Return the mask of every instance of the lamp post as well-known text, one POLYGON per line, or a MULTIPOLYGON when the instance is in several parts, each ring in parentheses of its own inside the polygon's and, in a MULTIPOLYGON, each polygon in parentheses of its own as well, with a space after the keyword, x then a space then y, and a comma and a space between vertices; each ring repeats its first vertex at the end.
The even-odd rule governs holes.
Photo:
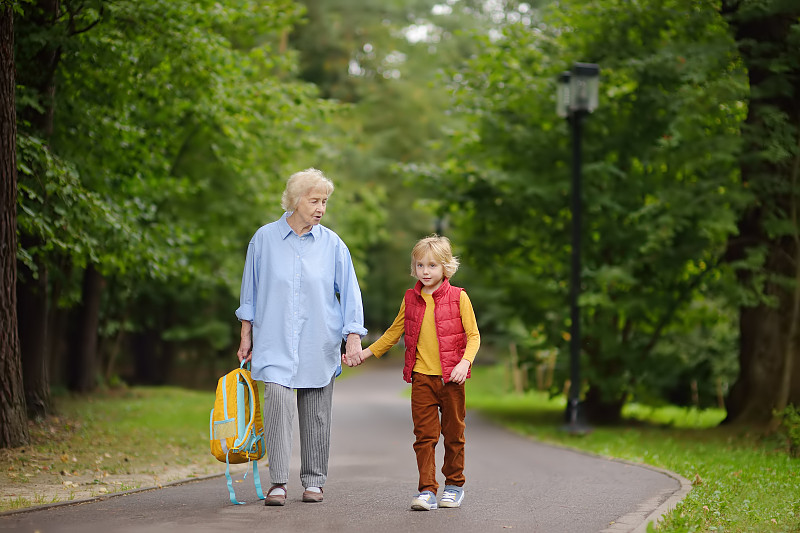
POLYGON ((565 429, 571 433, 585 433, 588 429, 580 402, 580 310, 578 302, 580 292, 581 266, 581 163, 582 120, 597 108, 598 98, 599 66, 595 64, 583 63, 575 63, 571 71, 564 72, 559 76, 557 94, 557 114, 567 119, 571 127, 572 137, 572 171, 571 194, 572 234, 570 293, 570 312, 571 318, 570 341, 570 390, 565 418, 567 423, 565 429))

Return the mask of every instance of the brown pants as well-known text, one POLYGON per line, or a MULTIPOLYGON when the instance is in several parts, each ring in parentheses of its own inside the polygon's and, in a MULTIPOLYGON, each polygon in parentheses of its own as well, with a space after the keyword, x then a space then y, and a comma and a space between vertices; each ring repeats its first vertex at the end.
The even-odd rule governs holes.
POLYGON ((443 383, 441 376, 426 375, 414 372, 412 378, 411 410, 416 439, 414 445, 419 473, 419 483, 418 488, 420 492, 428 490, 436 494, 438 489, 435 462, 435 448, 442 434, 444 438, 444 463, 442 469, 447 485, 463 486, 465 479, 464 475, 465 425, 465 386, 454 383, 443 383))

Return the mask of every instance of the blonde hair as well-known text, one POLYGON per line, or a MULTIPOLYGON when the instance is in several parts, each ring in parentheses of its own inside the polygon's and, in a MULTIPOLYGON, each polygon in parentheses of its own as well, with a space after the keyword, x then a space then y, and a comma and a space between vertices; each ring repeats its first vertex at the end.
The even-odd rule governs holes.
POLYGON ((328 196, 332 194, 334 187, 332 181, 325 176, 322 171, 315 168, 309 168, 302 171, 297 172, 291 175, 287 181, 286 187, 281 198, 281 205, 284 210, 288 212, 295 210, 301 198, 314 189, 319 188, 325 189, 328 196))
POLYGON ((433 234, 418 241, 412 250, 411 255, 411 275, 416 278, 416 272, 415 265, 416 261, 423 258, 426 254, 430 253, 435 260, 443 265, 444 276, 449 279, 454 276, 459 266, 459 261, 457 257, 453 256, 450 240, 446 237, 433 234))

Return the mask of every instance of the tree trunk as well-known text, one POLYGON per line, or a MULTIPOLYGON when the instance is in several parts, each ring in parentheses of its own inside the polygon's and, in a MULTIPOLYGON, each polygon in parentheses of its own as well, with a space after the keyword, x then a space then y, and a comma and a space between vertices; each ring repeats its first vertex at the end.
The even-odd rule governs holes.
POLYGON ((16 205, 17 185, 16 152, 15 77, 13 27, 13 12, 10 3, 1 3, 0 8, 0 203, 0 265, 2 269, 2 282, 0 286, 0 449, 25 445, 29 440, 23 384, 16 306, 16 253, 17 249, 16 226, 16 205))
MULTIPOLYGON (((38 269, 38 278, 34 278, 32 274, 21 277, 18 281, 18 304, 20 327, 20 340, 26 398, 29 418, 38 418, 46 416, 50 409, 50 384, 48 348, 49 336, 47 267, 41 256, 34 256, 38 269)), ((55 83, 54 78, 60 54, 59 49, 48 42, 37 51, 33 59, 34 68, 20 69, 25 79, 19 79, 20 83, 33 90, 41 96, 42 107, 24 106, 20 109, 20 117, 29 122, 34 134, 44 139, 49 139, 53 131, 55 83)), ((36 7, 29 10, 30 19, 37 27, 50 28, 55 23, 59 8, 59 0, 37 0, 36 7)), ((22 235, 22 246, 26 249, 41 244, 38 237, 22 235)), ((36 176, 37 188, 42 188, 40 192, 45 199, 48 195, 43 189, 48 180, 45 176, 36 176)))
POLYGON ((731 389, 727 405, 729 410, 726 422, 760 425, 768 424, 773 416, 773 409, 778 408, 780 387, 785 363, 785 355, 790 347, 788 338, 786 334, 790 329, 787 297, 782 294, 785 287, 768 287, 768 292, 779 298, 781 303, 778 308, 762 305, 754 307, 745 307, 740 310, 740 350, 739 357, 740 367, 739 376, 731 389))
POLYGON ((82 393, 93 391, 97 383, 98 372, 97 363, 97 350, 100 301, 104 280, 91 263, 84 271, 81 304, 77 307, 73 316, 74 322, 69 350, 67 369, 68 385, 69 390, 82 393))
POLYGON ((70 279, 74 268, 71 260, 68 256, 59 255, 52 263, 52 275, 48 276, 49 296, 48 323, 47 327, 48 335, 46 351, 48 355, 48 375, 50 382, 50 386, 57 385, 65 386, 67 381, 66 370, 66 363, 68 358, 69 332, 69 310, 61 307, 58 304, 63 293, 66 279, 70 279))
POLYGON ((48 351, 47 274, 46 265, 39 263, 38 276, 35 280, 32 273, 28 272, 26 282, 17 284, 19 332, 27 412, 30 419, 44 418, 50 412, 50 391, 48 351))
POLYGON ((594 387, 590 387, 586 394, 584 402, 584 415, 589 424, 594 425, 614 425, 620 423, 622 416, 622 409, 625 403, 624 398, 609 401, 603 398, 601 389, 594 387))
POLYGON ((151 328, 137 332, 131 335, 131 355, 133 362, 134 374, 133 383, 143 385, 159 385, 165 383, 165 373, 160 363, 161 359, 159 352, 162 345, 158 331, 151 328))
POLYGON ((66 364, 69 357, 69 320, 70 314, 68 309, 59 308, 56 304, 57 298, 53 297, 48 320, 48 329, 49 333, 48 344, 48 362, 50 386, 65 386, 67 382, 66 364))
POLYGON ((740 1, 726 0, 722 5, 748 73, 750 90, 748 114, 743 130, 744 147, 740 165, 742 181, 755 197, 753 205, 743 214, 738 223, 739 234, 729 240, 726 258, 735 262, 747 258, 749 250, 766 249, 764 265, 757 272, 750 268, 739 268, 736 276, 743 287, 755 287, 763 278, 762 291, 773 300, 773 305, 765 302, 740 308, 740 374, 730 393, 726 422, 760 425, 767 425, 773 417, 773 411, 788 399, 798 399, 798 379, 784 381, 784 374, 795 374, 799 360, 796 322, 798 294, 793 284, 798 277, 797 219, 791 220, 800 199, 797 189, 796 176, 800 122, 800 73, 796 59, 797 51, 791 40, 800 16, 800 4, 773 2, 764 10, 745 9, 740 1), (794 234, 775 234, 776 218, 784 226, 786 221, 794 223, 794 234), (792 144, 787 144, 784 139, 787 134, 793 138, 792 144), (783 149, 789 155, 782 157, 774 156, 783 149), (775 70, 773 65, 785 65, 786 69, 775 70))

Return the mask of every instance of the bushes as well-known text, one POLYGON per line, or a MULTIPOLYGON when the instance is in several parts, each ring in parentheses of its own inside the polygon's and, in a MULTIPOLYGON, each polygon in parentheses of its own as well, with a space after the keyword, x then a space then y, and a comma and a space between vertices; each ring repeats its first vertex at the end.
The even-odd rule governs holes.
POLYGON ((780 431, 785 434, 789 448, 789 452, 792 457, 800 457, 800 410, 791 403, 782 411, 774 413, 780 420, 780 431))

